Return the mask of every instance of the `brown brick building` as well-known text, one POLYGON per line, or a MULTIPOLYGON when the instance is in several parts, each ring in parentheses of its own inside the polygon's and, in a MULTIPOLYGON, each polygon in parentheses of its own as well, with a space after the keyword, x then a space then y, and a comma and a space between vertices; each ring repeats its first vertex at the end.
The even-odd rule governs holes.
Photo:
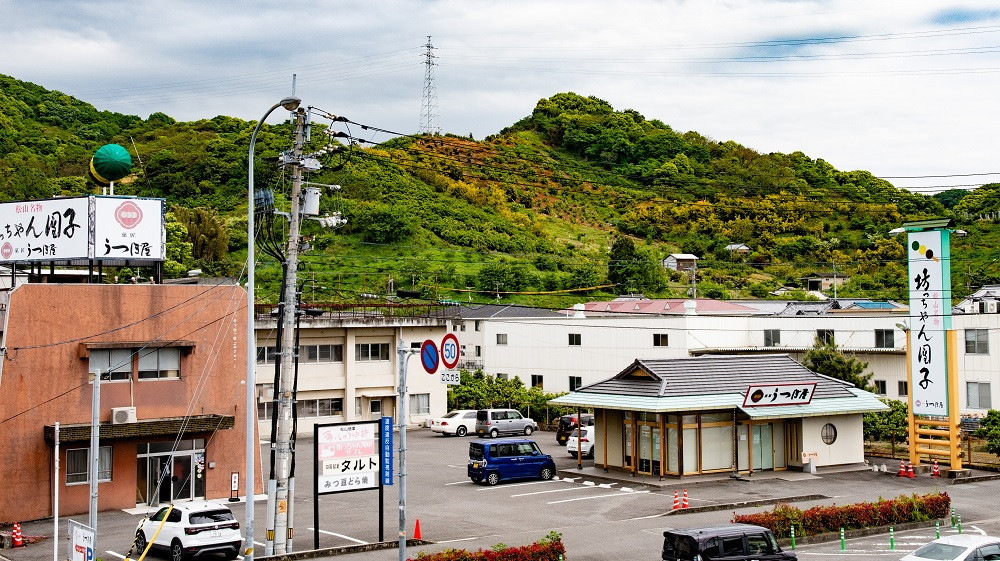
MULTIPOLYGON (((244 495, 245 455, 246 292, 239 286, 57 284, 24 284, 11 291, 4 324, 2 364, 0 370, 0 431, 3 435, 5 461, 0 463, 0 478, 8 492, 0 493, 0 520, 29 520, 53 516, 54 424, 60 423, 60 516, 86 513, 89 507, 88 463, 93 373, 100 371, 99 511, 180 499, 229 497, 233 472, 240 473, 240 495, 244 495)), ((258 469, 256 493, 263 492, 258 469)))

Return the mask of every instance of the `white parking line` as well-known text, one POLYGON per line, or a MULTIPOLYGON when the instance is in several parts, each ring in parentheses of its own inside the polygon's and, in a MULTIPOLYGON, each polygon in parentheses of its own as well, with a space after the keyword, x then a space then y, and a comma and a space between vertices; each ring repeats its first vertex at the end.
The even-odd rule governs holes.
POLYGON ((106 553, 114 557, 121 559, 125 559, 125 556, 122 555, 118 553, 108 550, 106 550, 106 553))
POLYGON ((462 481, 454 482, 444 484, 447 486, 461 484, 470 484, 474 483, 470 480, 466 480, 462 481))
POLYGON ((573 487, 550 490, 524 493, 516 494, 511 495, 511 497, 519 497, 542 494, 562 492, 568 491, 585 490, 590 488, 580 486, 573 487))
POLYGON ((500 487, 488 487, 477 490, 481 492, 484 491, 490 491, 507 488, 529 485, 548 484, 554 482, 551 480, 547 481, 536 481, 524 483, 506 484, 500 487))
POLYGON ((458 542, 473 541, 481 538, 478 537, 470 537, 468 538, 464 538, 449 540, 439 541, 433 543, 437 544, 456 543, 458 542))
POLYGON ((546 504, 556 504, 575 501, 614 497, 633 496, 639 494, 649 494, 648 490, 640 491, 629 493, 620 493, 622 492, 608 494, 588 496, 549 502, 546 504))
MULTIPOLYGON (((319 530, 320 534, 321 533, 338 537, 360 544, 368 544, 369 542, 364 541, 360 540, 344 535, 328 531, 323 530, 319 530)), ((307 529, 311 531, 317 531, 311 527, 307 529)))

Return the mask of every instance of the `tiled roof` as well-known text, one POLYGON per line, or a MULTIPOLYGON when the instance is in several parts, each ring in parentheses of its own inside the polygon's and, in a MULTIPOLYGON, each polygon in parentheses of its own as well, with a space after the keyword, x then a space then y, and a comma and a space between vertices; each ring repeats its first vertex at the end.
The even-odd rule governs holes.
POLYGON ((527 306, 488 304, 480 305, 464 305, 456 307, 456 315, 462 319, 518 318, 545 317, 563 317, 565 314, 546 308, 538 308, 527 306))
MULTIPOLYGON (((621 313, 657 314, 662 315, 681 315, 687 312, 684 303, 692 299, 644 299, 640 300, 621 300, 588 302, 584 304, 585 312, 621 313)), ((741 315, 760 314, 759 310, 746 306, 720 300, 708 299, 695 299, 696 304, 695 313, 700 314, 737 314, 741 315)))

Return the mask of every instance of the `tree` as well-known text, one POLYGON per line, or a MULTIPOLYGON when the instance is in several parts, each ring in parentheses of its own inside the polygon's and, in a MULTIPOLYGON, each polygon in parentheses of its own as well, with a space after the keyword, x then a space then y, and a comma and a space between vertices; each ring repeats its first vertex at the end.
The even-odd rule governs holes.
POLYGON ((986 439, 986 451, 992 454, 1000 455, 1000 411, 990 409, 985 417, 980 420, 980 426, 975 432, 975 436, 986 439))
POLYGON ((903 442, 907 437, 907 403, 898 400, 882 399, 880 400, 891 408, 885 411, 865 413, 863 417, 863 430, 865 439, 871 441, 882 441, 889 440, 893 442, 903 442))
POLYGON ((803 363, 805 367, 818 373, 848 382, 861 389, 868 391, 875 391, 871 381, 874 373, 865 371, 869 364, 854 357, 849 357, 837 349, 836 344, 832 341, 822 341, 817 339, 813 347, 806 353, 803 363))

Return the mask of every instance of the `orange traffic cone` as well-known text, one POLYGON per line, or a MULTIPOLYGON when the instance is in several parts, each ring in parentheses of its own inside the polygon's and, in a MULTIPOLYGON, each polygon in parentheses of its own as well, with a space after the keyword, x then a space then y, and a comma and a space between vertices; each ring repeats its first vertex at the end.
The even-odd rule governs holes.
POLYGON ((680 504, 678 491, 676 489, 674 494, 673 501, 673 510, 676 510, 680 508, 680 504))
POLYGON ((933 467, 931 477, 940 477, 940 472, 938 462, 936 459, 933 462, 933 467))
POLYGON ((906 473, 904 461, 900 459, 900 465, 899 470, 897 476, 900 477, 906 477, 906 473))
POLYGON ((13 525, 12 534, 12 543, 13 547, 20 547, 24 546, 21 531, 19 523, 15 522, 13 525))
POLYGON ((915 478, 915 472, 914 472, 912 463, 908 463, 907 470, 907 475, 905 475, 909 478, 915 478))
POLYGON ((415 525, 414 538, 416 540, 422 540, 419 519, 416 519, 415 525))
POLYGON ((682 509, 684 509, 688 508, 689 504, 688 493, 686 489, 684 489, 683 492, 683 496, 682 509))

